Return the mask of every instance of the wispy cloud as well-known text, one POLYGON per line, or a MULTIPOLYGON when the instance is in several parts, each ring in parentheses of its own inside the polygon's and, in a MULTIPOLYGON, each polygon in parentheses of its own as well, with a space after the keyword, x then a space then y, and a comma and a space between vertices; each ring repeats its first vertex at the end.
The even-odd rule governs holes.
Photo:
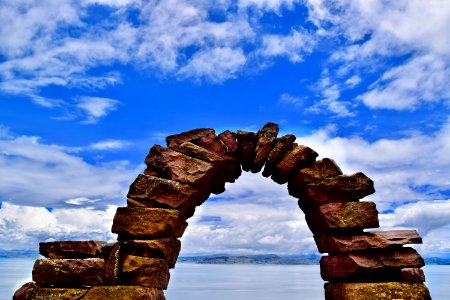
POLYGON ((94 97, 83 97, 78 99, 78 103, 76 105, 83 113, 85 116, 83 121, 82 119, 82 123, 87 124, 95 124, 99 119, 104 117, 111 112, 117 109, 117 108, 120 103, 118 100, 108 98, 94 97))

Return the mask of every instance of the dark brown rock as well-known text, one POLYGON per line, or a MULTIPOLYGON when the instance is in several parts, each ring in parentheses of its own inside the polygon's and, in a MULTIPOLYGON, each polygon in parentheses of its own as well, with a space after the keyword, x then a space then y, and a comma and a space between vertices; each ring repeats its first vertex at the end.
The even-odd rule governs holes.
POLYGON ((143 287, 139 286, 96 286, 91 288, 87 294, 83 298, 83 300, 99 300, 103 299, 114 300, 165 300, 164 293, 160 289, 143 287))
POLYGON ((379 227, 378 216, 378 212, 374 202, 350 202, 348 203, 332 203, 324 205, 310 212, 305 215, 307 223, 313 233, 326 232, 345 232, 351 229, 376 228, 379 227))
POLYGON ((169 209, 153 208, 131 207, 118 207, 113 220, 112 232, 120 235, 121 239, 146 238, 171 236, 174 237, 181 237, 187 225, 183 218, 180 217, 177 210, 169 209))
POLYGON ((144 257, 159 258, 164 259, 167 263, 170 268, 174 268, 180 251, 181 246, 181 242, 177 239, 173 238, 160 238, 162 239, 148 240, 132 240, 124 241, 123 244, 124 250, 127 254, 144 257))
POLYGON ((145 160, 148 169, 157 172, 159 177, 172 180, 177 181, 191 185, 195 187, 209 192, 211 186, 213 174, 213 167, 211 164, 198 159, 193 158, 172 150, 155 144, 151 149, 145 160))
POLYGON ((280 162, 288 152, 293 149, 293 147, 296 137, 291 134, 280 137, 277 139, 275 145, 271 151, 267 159, 262 175, 268 177, 273 174, 273 170, 278 162, 280 162))
POLYGON ((108 257, 106 261, 105 270, 105 284, 108 285, 117 285, 118 283, 119 276, 120 258, 121 250, 121 246, 120 244, 116 244, 116 245, 110 252, 108 257))
POLYGON ((325 233, 314 236, 318 249, 320 253, 342 253, 375 249, 383 249, 393 247, 400 247, 406 244, 418 244, 422 243, 422 239, 419 235, 416 230, 393 230, 391 231, 378 231, 366 232, 356 235, 339 235, 327 234, 325 233))
POLYGON ((43 242, 39 242, 39 251, 42 256, 49 258, 61 259, 66 258, 88 258, 101 257, 101 250, 104 245, 106 245, 106 241, 95 241, 92 240, 88 241, 65 241, 43 242))
POLYGON ((34 281, 39 284, 46 285, 82 286, 83 285, 102 285, 104 282, 104 275, 105 263, 103 259, 97 258, 89 258, 87 259, 39 259, 35 262, 32 273, 33 282, 34 281))
POLYGON ((132 184, 127 196, 130 199, 135 201, 129 201, 128 206, 144 206, 152 208, 170 208, 178 210, 181 216, 186 219, 192 216, 195 210, 195 206, 199 205, 208 199, 209 194, 202 191, 189 185, 166 179, 150 176, 140 174, 132 184))
POLYGON ((425 275, 422 269, 418 268, 405 268, 401 270, 402 274, 402 281, 407 282, 420 283, 425 282, 425 275))
POLYGON ((322 257, 320 262, 322 278, 326 281, 360 280, 363 277, 374 274, 388 274, 396 269, 409 268, 419 268, 424 266, 424 261, 414 248, 399 248, 395 249, 382 251, 372 251, 360 253, 353 253, 325 256, 322 257))
POLYGON ((300 170, 289 180, 288 185, 288 190, 290 195, 299 198, 305 195, 305 185, 320 181, 330 177, 338 176, 343 174, 341 170, 337 165, 334 160, 328 158, 324 158, 324 159, 314 162, 312 166, 300 170))
POLYGON ((424 284, 418 283, 385 282, 387 283, 325 283, 325 300, 361 300, 365 299, 369 300, 391 300, 395 299, 420 300, 432 300, 428 289, 424 284))
POLYGON ((315 151, 308 147, 300 145, 296 145, 292 150, 287 153, 281 161, 277 164, 273 170, 273 173, 271 177, 272 180, 280 184, 286 183, 295 172, 301 168, 305 168, 313 164, 315 160, 318 155, 315 151))
POLYGON ((66 288, 56 287, 50 288, 42 287, 33 282, 27 283, 17 290, 13 296, 13 300, 50 300, 54 299, 75 300, 82 299, 80 298, 88 292, 89 288, 66 288))
POLYGON ((218 135, 218 136, 225 145, 226 145, 227 149, 234 158, 237 158, 238 156, 238 145, 235 133, 232 132, 228 130, 227 130, 218 135))
POLYGON ((131 255, 124 255, 122 262, 120 282, 129 285, 135 285, 147 287, 151 287, 161 289, 166 289, 170 278, 169 269, 166 262, 162 259, 135 256, 131 255))
POLYGON ((194 142, 194 143, 203 137, 211 135, 215 135, 215 130, 211 128, 199 128, 201 129, 196 129, 181 133, 172 135, 166 137, 166 142, 168 147, 173 149, 176 145, 180 145, 185 142, 194 142))
POLYGON ((251 172, 256 173, 260 172, 262 168, 266 162, 269 155, 274 145, 277 135, 279 131, 279 125, 272 123, 266 123, 258 132, 257 141, 255 151, 255 156, 251 172))
POLYGON ((238 130, 236 133, 236 138, 238 142, 238 159, 242 167, 242 170, 246 171, 250 171, 252 167, 255 154, 256 138, 257 136, 255 132, 244 131, 238 130))
POLYGON ((364 174, 360 172, 350 175, 343 175, 332 177, 306 185, 304 189, 304 196, 300 196, 299 205, 302 210, 306 211, 319 206, 329 203, 350 202, 359 200, 375 192, 373 181, 364 174))

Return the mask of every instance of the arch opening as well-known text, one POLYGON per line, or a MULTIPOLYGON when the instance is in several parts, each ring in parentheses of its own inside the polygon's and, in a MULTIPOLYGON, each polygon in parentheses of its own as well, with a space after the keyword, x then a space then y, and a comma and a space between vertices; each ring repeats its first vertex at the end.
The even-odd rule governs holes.
POLYGON ((36 283, 23 288, 17 292, 36 293, 55 292, 55 288, 43 288, 38 285, 63 285, 74 284, 93 287, 80 289, 86 294, 75 299, 106 299, 106 295, 128 295, 129 299, 164 299, 163 290, 167 289, 170 276, 169 269, 175 267, 181 245, 180 240, 197 208, 207 200, 211 193, 218 195, 224 192, 226 182, 234 183, 243 171, 258 173, 271 178, 274 184, 287 184, 288 194, 298 199, 298 205, 305 214, 305 218, 320 253, 327 253, 320 260, 321 277, 325 280, 325 299, 430 299, 423 272, 424 260, 414 249, 403 245, 422 242, 420 237, 415 230, 389 231, 366 231, 378 227, 378 213, 374 202, 359 200, 375 192, 372 180, 362 173, 345 175, 331 158, 318 159, 318 154, 311 147, 295 144, 296 137, 290 134, 278 137, 278 124, 268 123, 257 132, 244 131, 215 133, 214 129, 197 129, 166 137, 167 147, 154 144, 145 160, 147 168, 131 185, 128 195, 127 206, 118 208, 113 222, 112 231, 118 234, 118 243, 98 246, 100 253, 89 259, 82 257, 68 260, 62 242, 55 246, 61 258, 37 261, 33 270, 33 279, 36 283), (55 269, 69 269, 75 263, 79 274, 68 271, 63 279, 55 269), (90 277, 92 270, 98 270, 96 279, 90 277))

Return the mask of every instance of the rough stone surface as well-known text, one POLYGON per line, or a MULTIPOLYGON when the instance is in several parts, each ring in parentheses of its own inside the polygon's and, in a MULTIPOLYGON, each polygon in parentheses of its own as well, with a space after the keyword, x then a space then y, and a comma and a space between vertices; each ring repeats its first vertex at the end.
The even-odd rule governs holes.
POLYGON ((33 282, 34 281, 39 284, 46 285, 52 284, 57 285, 68 285, 73 286, 90 285, 88 286, 97 285, 102 285, 104 282, 104 275, 105 263, 103 259, 97 258, 89 258, 87 259, 39 259, 35 262, 32 273, 33 282))
POLYGON ((392 300, 396 299, 415 300, 432 300, 428 289, 424 284, 418 283, 385 282, 387 283, 325 283, 325 300, 392 300))
POLYGON ((401 248, 385 251, 372 251, 360 253, 353 253, 325 256, 320 259, 321 275, 325 281, 349 281, 360 280, 367 275, 388 274, 394 269, 411 268, 421 268, 425 263, 421 256, 412 248, 401 248))
POLYGON ((212 182, 213 172, 213 167, 211 164, 198 159, 187 156, 181 153, 155 144, 151 149, 145 160, 148 169, 157 172, 158 176, 159 177, 189 184, 196 187, 209 191, 212 182))
POLYGON ((273 123, 266 123, 258 132, 257 141, 255 151, 255 156, 253 164, 250 172, 256 173, 260 172, 266 161, 274 145, 279 129, 278 125, 273 123))
POLYGON ((162 239, 148 240, 132 240, 124 241, 123 244, 124 251, 128 254, 145 257, 158 258, 164 259, 168 263, 169 268, 173 268, 175 266, 180 250, 181 246, 181 242, 177 239, 173 238, 160 238, 162 239))
POLYGON ((101 250, 104 245, 106 245, 106 241, 95 241, 92 240, 88 241, 65 241, 43 242, 39 242, 39 251, 42 256, 49 258, 59 259, 68 258, 88 258, 101 257, 101 250))
POLYGON ((379 228, 378 213, 374 202, 351 202, 347 203, 332 203, 324 205, 310 212, 305 215, 306 220, 309 227, 313 233, 332 231, 337 232, 345 232, 350 229, 379 228))
POLYGON ((79 299, 88 292, 88 288, 51 288, 41 287, 34 282, 30 282, 25 284, 15 292, 13 296, 13 300, 69 300, 77 300, 79 299))
POLYGON ((402 274, 402 281, 407 282, 411 282, 420 283, 425 282, 425 275, 422 269, 418 268, 405 268, 401 270, 402 274))
POLYGON ((203 137, 211 135, 215 135, 215 130, 210 128, 199 128, 201 129, 196 129, 181 133, 172 135, 166 137, 166 141, 168 148, 173 148, 177 146, 175 145, 180 145, 185 142, 189 142, 198 140, 202 138, 203 137))
POLYGON ((178 210, 181 216, 186 219, 192 216, 195 211, 195 206, 199 205, 208 199, 209 193, 202 192, 195 188, 189 186, 189 185, 166 179, 150 176, 140 174, 131 185, 127 196, 129 201, 127 206, 143 206, 153 208, 172 208, 178 210))
POLYGON ((167 288, 170 276, 169 269, 166 262, 162 259, 135 256, 133 255, 124 255, 122 262, 120 282, 129 285, 135 285, 163 289, 167 288))
POLYGON ((105 270, 105 284, 110 285, 117 285, 118 283, 119 276, 120 258, 121 250, 121 246, 120 244, 116 244, 109 253, 109 255, 106 261, 105 270))
POLYGON ((165 300, 164 293, 160 289, 143 287, 139 286, 97 286, 91 288, 87 294, 83 298, 83 300, 98 300, 102 299, 115 300, 165 300))
POLYGON ((162 237, 163 236, 181 237, 187 225, 187 224, 179 215, 178 211, 173 209, 150 208, 136 207, 118 207, 113 220, 112 232, 118 234, 123 238, 127 238, 131 239, 136 238, 162 237))
POLYGON ((307 185, 304 189, 304 196, 300 198, 299 205, 303 210, 307 210, 329 203, 350 202, 359 200, 375 192, 373 181, 364 174, 360 172, 350 175, 343 175, 332 177, 313 183, 307 185))
POLYGON ((290 178, 298 169, 307 167, 314 163, 315 160, 318 155, 315 151, 308 147, 301 145, 296 145, 293 149, 287 153, 281 161, 277 164, 273 170, 273 173, 271 177, 272 180, 280 184, 286 183, 290 178))
POLYGON ((393 247, 400 247, 406 244, 418 244, 422 243, 422 239, 416 230, 393 230, 391 231, 378 231, 366 232, 356 235, 347 235, 319 234, 314 236, 318 249, 320 253, 342 253, 375 249, 383 249, 393 247))
POLYGON ((288 190, 290 195, 298 198, 304 196, 305 185, 320 181, 330 177, 338 176, 343 174, 341 170, 337 165, 334 160, 328 158, 324 158, 324 159, 317 161, 311 166, 300 170, 289 180, 288 185, 288 190))
POLYGON ((236 134, 236 138, 238 142, 238 159, 242 167, 242 170, 246 171, 250 171, 252 167, 255 154, 256 139, 257 135, 253 132, 237 130, 236 134))
POLYGON ((226 145, 227 149, 234 158, 237 158, 238 154, 238 145, 236 137, 236 134, 228 130, 227 130, 218 135, 218 136, 225 145, 226 145))
POLYGON ((268 177, 273 174, 273 170, 278 162, 280 162, 288 152, 288 151, 292 150, 296 138, 293 134, 288 134, 277 139, 275 145, 269 154, 265 165, 262 174, 263 176, 268 177))

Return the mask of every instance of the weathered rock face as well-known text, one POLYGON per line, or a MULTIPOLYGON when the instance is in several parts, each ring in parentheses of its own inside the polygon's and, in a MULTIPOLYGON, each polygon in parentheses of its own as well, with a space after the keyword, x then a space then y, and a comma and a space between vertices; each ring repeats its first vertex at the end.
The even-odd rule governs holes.
POLYGON ((185 132, 178 134, 171 135, 166 137, 166 142, 168 147, 173 149, 177 146, 175 145, 180 145, 185 142, 197 141, 206 136, 215 135, 215 130, 211 128, 199 128, 201 129, 196 129, 185 132))
POLYGON ((143 206, 153 208, 172 208, 179 211, 181 216, 186 219, 192 216, 195 211, 195 207, 206 201, 209 195, 209 191, 206 193, 190 186, 189 185, 166 179, 150 176, 140 174, 131 185, 127 197, 132 200, 129 200, 129 206, 143 206))
POLYGON ((34 282, 30 282, 25 284, 15 292, 13 296, 13 300, 50 300, 57 299, 72 300, 76 300, 80 299, 88 292, 88 288, 51 288, 41 287, 34 282))
POLYGON ((228 130, 227 130, 218 135, 218 136, 221 140, 226 146, 227 147, 227 151, 229 151, 233 158, 237 158, 238 156, 238 145, 235 133, 232 132, 228 130))
POLYGON ((292 150, 288 152, 285 156, 275 167, 272 174, 271 179, 277 183, 282 184, 286 183, 290 178, 298 169, 307 167, 314 163, 315 160, 318 155, 315 151, 308 147, 301 145, 296 145, 292 150))
POLYGON ((432 300, 429 291, 425 285, 420 283, 410 283, 389 282, 385 283, 325 283, 325 300, 353 300, 360 299, 383 300, 401 299, 416 300, 432 300))
POLYGON ((43 242, 39 243, 39 251, 42 256, 49 258, 59 259, 66 258, 88 258, 101 257, 101 250, 104 245, 106 245, 106 241, 95 241, 92 240, 88 241, 65 241, 43 242))
POLYGON ((165 300, 164 294, 161 290, 154 288, 149 288, 138 286, 95 286, 90 289, 88 293, 84 296, 83 300, 98 300, 102 299, 115 300, 165 300))
POLYGON ((97 285, 102 285, 104 282, 104 274, 105 264, 103 259, 97 258, 89 258, 87 259, 39 259, 35 262, 32 273, 33 282, 34 281, 39 284, 46 285, 54 284, 55 285, 60 285, 79 286, 86 285, 90 286, 97 285))
POLYGON ((253 173, 257 173, 261 170, 265 163, 274 145, 279 129, 278 125, 273 123, 266 123, 258 133, 256 146, 255 151, 255 156, 253 164, 251 170, 253 173))
MULTIPOLYGON (((353 253, 325 256, 322 257, 320 262, 322 278, 327 281, 340 281, 344 280, 357 281, 370 274, 383 274, 387 275, 395 269, 410 268, 419 268, 424 266, 424 261, 420 255, 412 248, 402 248, 384 251, 375 251, 360 253, 353 253)), ((377 280, 380 278, 377 275, 377 280)))
POLYGON ((349 202, 356 201, 375 192, 373 181, 364 174, 359 172, 349 176, 343 175, 331 177, 323 180, 306 185, 304 189, 303 196, 299 195, 297 196, 300 198, 299 203, 300 208, 306 211, 319 206, 329 203, 349 202))
POLYGON ((128 254, 144 257, 159 258, 164 259, 167 263, 170 268, 174 268, 177 259, 180 251, 181 246, 181 242, 177 239, 173 238, 160 238, 162 239, 148 240, 128 240, 123 242, 124 251, 128 254))
POLYGON ((246 171, 250 171, 252 167, 255 155, 255 150, 257 134, 253 132, 237 130, 236 134, 236 138, 238 142, 238 159, 241 164, 242 170, 246 171))
POLYGON ((118 242, 112 249, 109 253, 109 255, 106 261, 105 270, 105 284, 110 285, 117 285, 119 281, 119 272, 120 262, 121 246, 118 242))
POLYGON ((332 159, 324 158, 324 159, 317 161, 311 166, 300 170, 289 180, 288 185, 288 190, 290 195, 297 198, 305 196, 304 193, 305 185, 326 179, 327 178, 344 174, 332 159))
POLYGON ((209 191, 211 186, 214 172, 211 164, 198 159, 187 156, 183 154, 161 146, 156 145, 151 148, 149 153, 145 160, 148 169, 157 173, 159 177, 184 183, 209 191))
POLYGON ((262 174, 263 176, 268 177, 273 174, 273 170, 278 162, 281 161, 288 152, 288 151, 292 150, 296 137, 291 134, 280 137, 277 139, 275 145, 269 154, 262 174))
POLYGON ((374 203, 372 202, 350 202, 348 203, 331 203, 318 208, 305 215, 306 220, 309 227, 313 233, 328 232, 348 232, 349 229, 354 229, 375 228, 379 227, 378 216, 378 212, 374 203))
POLYGON ((320 253, 330 253, 330 254, 351 252, 365 250, 378 249, 382 249, 394 247, 400 247, 406 244, 419 244, 423 242, 416 230, 394 230, 392 231, 378 231, 366 232, 355 235, 336 235, 323 233, 314 236, 318 249, 320 253))
POLYGON ((160 259, 128 255, 124 255, 122 262, 121 273, 121 281, 126 284, 163 289, 167 288, 170 276, 167 264, 164 260, 160 259))
POLYGON ((418 268, 405 268, 401 270, 402 274, 402 281, 406 282, 419 283, 425 282, 425 275, 422 269, 418 268))
POLYGON ((171 209, 152 208, 130 207, 118 207, 113 221, 112 232, 118 234, 123 238, 127 238, 131 239, 136 238, 147 238, 168 236, 175 237, 181 237, 187 225, 187 224, 179 215, 178 211, 171 209))

